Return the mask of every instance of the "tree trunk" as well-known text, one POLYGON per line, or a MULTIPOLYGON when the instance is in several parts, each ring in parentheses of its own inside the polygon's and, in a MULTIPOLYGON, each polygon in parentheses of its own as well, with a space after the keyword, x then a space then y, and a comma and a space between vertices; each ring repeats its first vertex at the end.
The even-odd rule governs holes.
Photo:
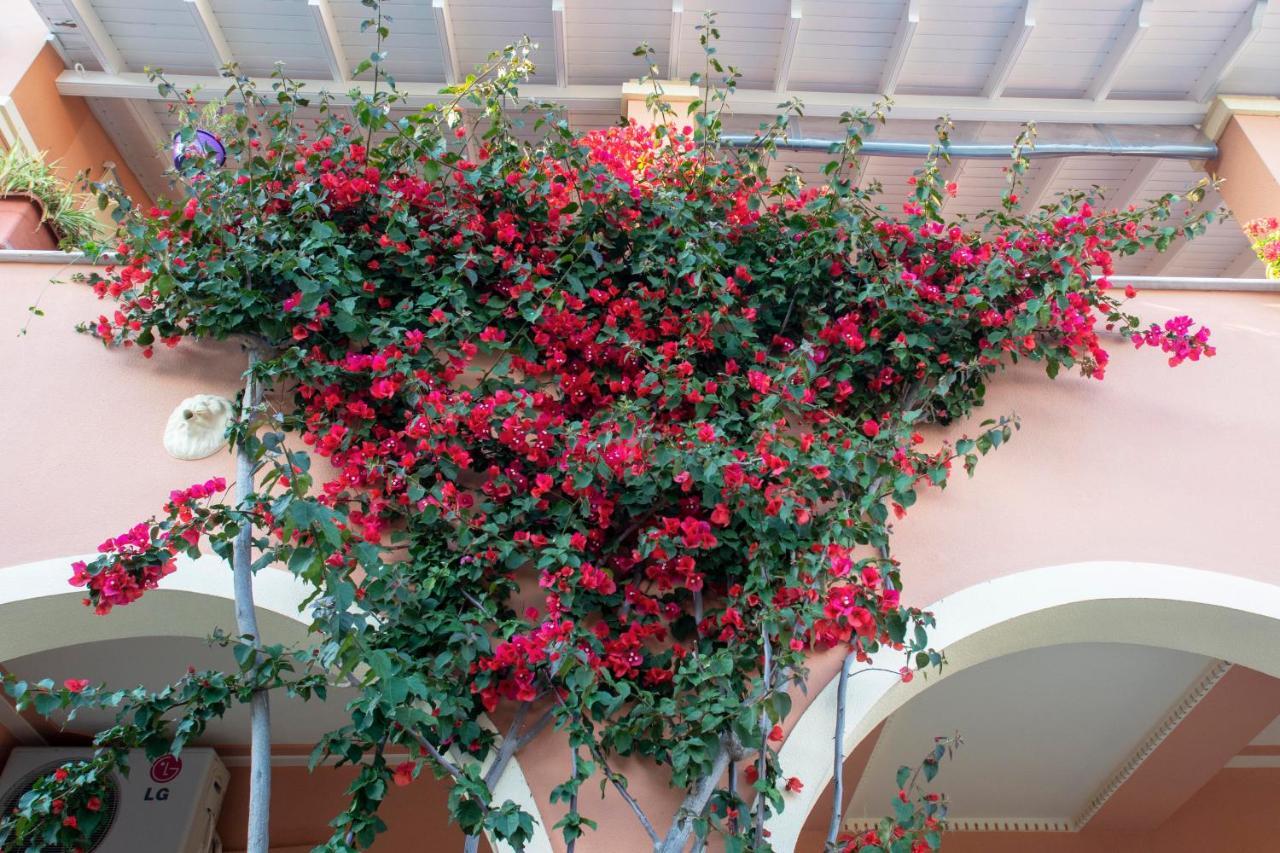
POLYGON ((676 819, 667 835, 659 844, 655 845, 655 853, 684 853, 693 831, 693 821, 703 813, 721 778, 727 770, 730 760, 729 748, 722 745, 717 755, 712 769, 685 798, 676 819))
MULTIPOLYGON (((250 779, 246 853, 269 853, 269 808, 271 788, 271 753, 269 693, 263 688, 252 695, 250 706, 251 729, 250 752, 250 779)), ((233 578, 237 631, 243 637, 248 636, 256 648, 262 645, 255 611, 252 566, 252 522, 242 517, 241 526, 233 545, 233 578)), ((248 513, 248 501, 254 490, 254 463, 243 440, 236 446, 236 496, 238 510, 248 513)), ((246 435, 261 395, 251 375, 246 381, 245 391, 240 418, 246 435)), ((256 364, 257 356, 251 347, 248 362, 250 372, 256 364)))
POLYGON ((851 652, 843 660, 838 682, 836 723, 833 738, 833 803, 826 842, 827 849, 835 849, 841 828, 844 791, 843 778, 844 761, 843 746, 848 683, 851 668, 856 661, 855 655, 851 652))

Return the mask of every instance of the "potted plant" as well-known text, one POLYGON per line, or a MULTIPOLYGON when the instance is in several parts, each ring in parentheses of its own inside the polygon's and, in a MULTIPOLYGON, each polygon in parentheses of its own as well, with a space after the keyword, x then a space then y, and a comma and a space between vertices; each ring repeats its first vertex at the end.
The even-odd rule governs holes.
POLYGON ((100 225, 94 215, 81 204, 80 200, 67 184, 55 175, 51 167, 38 155, 32 155, 16 147, 0 155, 0 249, 52 250, 61 246, 76 247, 93 237, 100 225))

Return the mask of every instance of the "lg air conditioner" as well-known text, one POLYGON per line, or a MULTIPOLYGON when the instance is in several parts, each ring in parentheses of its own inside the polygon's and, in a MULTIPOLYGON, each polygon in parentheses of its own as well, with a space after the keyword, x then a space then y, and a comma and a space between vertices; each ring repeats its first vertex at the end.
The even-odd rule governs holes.
MULTIPOLYGON (((107 813, 87 853, 220 853, 222 847, 214 831, 229 779, 229 772, 212 749, 184 749, 178 759, 167 756, 150 762, 140 750, 130 753, 128 777, 116 774, 102 806, 107 813)), ((0 806, 7 814, 36 780, 68 762, 92 756, 92 749, 30 748, 13 748, 0 776, 0 806)), ((64 847, 45 847, 45 853, 64 853, 64 847)))

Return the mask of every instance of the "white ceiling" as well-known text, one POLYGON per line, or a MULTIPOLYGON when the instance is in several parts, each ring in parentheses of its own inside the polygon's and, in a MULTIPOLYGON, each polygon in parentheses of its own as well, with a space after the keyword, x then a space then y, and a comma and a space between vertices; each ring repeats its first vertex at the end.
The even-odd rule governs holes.
MULTIPOLYGON (((130 688, 141 684, 154 690, 185 674, 186 668, 236 670, 235 660, 227 649, 211 647, 202 639, 165 637, 123 639, 75 645, 4 661, 3 666, 17 677, 32 680, 50 678, 59 683, 68 678, 85 678, 95 683, 104 682, 111 688, 130 688)), ((328 702, 305 702, 287 697, 281 691, 273 694, 271 712, 272 742, 287 744, 315 743, 325 732, 342 725, 347 718, 344 709, 352 691, 330 690, 328 702)), ((223 719, 214 721, 196 743, 200 745, 237 745, 247 743, 249 724, 248 707, 236 706, 223 719)), ((80 715, 65 728, 71 732, 92 734, 112 724, 115 716, 108 711, 80 715)))
POLYGON ((932 789, 947 793, 953 820, 1012 819, 1070 823, 1213 662, 1207 657, 1171 650, 1124 644, 1071 644, 1024 651, 960 671, 919 694, 889 719, 851 800, 848 818, 877 818, 885 814, 896 789, 895 774, 900 765, 916 765, 932 746, 934 737, 959 733, 964 743, 952 760, 944 763, 932 789))
MULTIPOLYGON (((703 66, 696 27, 706 7, 719 11, 718 57, 741 68, 745 114, 733 117, 740 130, 754 128, 760 111, 783 99, 775 86, 840 105, 890 90, 930 116, 934 98, 941 113, 968 97, 966 109, 980 110, 1024 98, 1013 112, 1020 121, 1032 108, 1097 110, 1096 122, 1140 122, 1125 109, 1105 113, 1108 104, 1192 106, 1186 114, 1197 121, 1214 92, 1280 96, 1280 3, 1257 0, 898 0, 418 0, 383 0, 383 13, 391 19, 387 67, 400 83, 436 89, 452 66, 463 75, 496 49, 526 34, 539 43, 537 83, 570 104, 568 119, 578 129, 614 123, 619 110, 586 89, 615 86, 646 71, 631 50, 642 41, 652 45, 661 71, 682 78, 703 66)), ((359 27, 369 10, 354 0, 30 0, 55 34, 69 66, 123 73, 158 65, 170 74, 215 75, 219 62, 198 9, 205 5, 232 56, 249 74, 266 75, 278 59, 295 78, 330 80, 328 39, 320 10, 328 10, 340 64, 350 69, 374 48, 374 34, 359 27)), ((1044 201, 1064 190, 1100 184, 1114 188, 1111 200, 1120 205, 1187 188, 1197 177, 1183 162, 1086 157, 1069 159, 1060 170, 1041 160, 1030 177, 1053 175, 1032 189, 1044 201)), ((130 164, 153 193, 163 191, 162 160, 154 152, 171 127, 164 106, 154 101, 135 101, 136 111, 114 97, 89 97, 92 107, 118 141, 130 164)), ((1122 274, 1261 276, 1236 223, 1222 223, 1172 258, 1140 257, 1120 264, 1122 274)), ((956 165, 960 195, 949 207, 956 214, 997 206, 1002 162, 970 161, 956 165)), ((915 161, 877 157, 865 164, 862 180, 883 183, 886 203, 896 208, 915 161)), ((840 130, 830 119, 805 118, 800 129, 806 136, 834 138, 840 130)), ((825 155, 790 153, 784 162, 809 171, 825 162, 825 155)), ((993 124, 981 129, 985 139, 1012 140, 1014 126, 993 124)), ((335 80, 331 87, 344 92, 351 84, 335 80)))

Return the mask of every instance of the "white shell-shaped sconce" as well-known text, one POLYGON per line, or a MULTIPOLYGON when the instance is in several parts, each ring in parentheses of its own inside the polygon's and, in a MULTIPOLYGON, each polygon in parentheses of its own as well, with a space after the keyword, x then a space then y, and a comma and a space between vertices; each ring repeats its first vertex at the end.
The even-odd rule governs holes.
POLYGON ((234 405, 230 400, 214 395, 200 394, 185 399, 170 415, 164 431, 164 447, 171 456, 183 460, 198 460, 214 454, 227 444, 226 432, 234 412, 234 405))

